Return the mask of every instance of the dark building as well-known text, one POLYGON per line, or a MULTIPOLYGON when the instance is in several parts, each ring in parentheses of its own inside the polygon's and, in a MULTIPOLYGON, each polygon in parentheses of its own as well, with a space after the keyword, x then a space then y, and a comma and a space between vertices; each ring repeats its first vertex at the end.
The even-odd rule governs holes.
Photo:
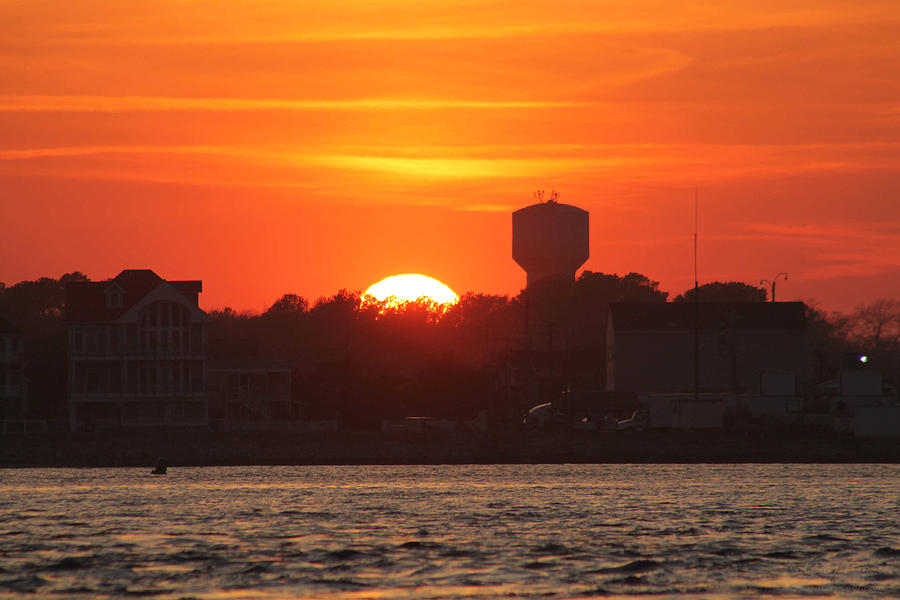
POLYGON ((209 364, 209 403, 211 416, 229 421, 264 420, 287 420, 299 418, 299 406, 293 402, 291 392, 291 367, 289 361, 254 357, 240 357, 238 358, 211 358, 209 364))
MULTIPOLYGON (((765 374, 791 375, 796 383, 804 381, 808 365, 807 326, 803 302, 744 302, 740 303, 700 303, 698 331, 700 344, 700 391, 760 392, 760 384, 765 374)), ((607 389, 641 394, 691 392, 694 388, 694 370, 695 304, 688 302, 670 303, 613 303, 610 307, 607 335, 607 389)))
POLYGON ((198 306, 198 296, 202 289, 202 281, 166 281, 150 270, 125 270, 113 279, 100 282, 79 282, 67 284, 65 292, 69 350, 68 391, 70 422, 73 430, 138 426, 206 426, 208 422, 207 381, 207 316, 198 306))

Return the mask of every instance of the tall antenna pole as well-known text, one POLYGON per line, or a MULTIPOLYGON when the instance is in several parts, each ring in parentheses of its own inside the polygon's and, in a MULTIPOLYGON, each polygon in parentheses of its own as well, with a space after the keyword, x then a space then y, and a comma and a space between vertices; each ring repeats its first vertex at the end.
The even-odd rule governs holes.
POLYGON ((699 212, 698 187, 695 185, 695 220, 694 243, 694 319, 694 398, 695 402, 699 400, 700 374, 700 339, 699 316, 699 295, 698 272, 698 236, 699 212))

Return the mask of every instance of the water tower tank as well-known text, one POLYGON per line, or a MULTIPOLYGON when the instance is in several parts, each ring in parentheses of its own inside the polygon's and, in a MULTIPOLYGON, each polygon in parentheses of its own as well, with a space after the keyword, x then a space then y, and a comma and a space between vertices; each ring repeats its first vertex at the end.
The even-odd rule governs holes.
POLYGON ((527 273, 527 286, 547 277, 564 277, 570 279, 574 278, 575 272, 589 258, 589 213, 581 208, 552 201, 535 204, 513 212, 513 258, 527 273))

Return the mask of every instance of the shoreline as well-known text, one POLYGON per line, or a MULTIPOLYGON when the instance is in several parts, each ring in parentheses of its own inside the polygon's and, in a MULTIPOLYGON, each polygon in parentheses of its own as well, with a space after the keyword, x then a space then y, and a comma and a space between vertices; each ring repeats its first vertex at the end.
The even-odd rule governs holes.
POLYGON ((466 432, 386 433, 345 431, 326 433, 167 431, 139 431, 123 432, 11 435, 0 437, 0 468, 107 467, 153 467, 161 456, 172 466, 332 465, 542 464, 785 463, 900 463, 900 438, 843 438, 819 435, 767 436, 725 432, 659 432, 625 433, 505 431, 480 433, 466 432))

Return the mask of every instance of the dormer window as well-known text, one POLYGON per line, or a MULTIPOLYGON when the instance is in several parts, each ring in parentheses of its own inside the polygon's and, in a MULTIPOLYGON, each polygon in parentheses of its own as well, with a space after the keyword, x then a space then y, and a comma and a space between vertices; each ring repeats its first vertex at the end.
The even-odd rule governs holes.
POLYGON ((111 309, 120 308, 123 306, 123 290, 117 285, 112 285, 104 291, 106 299, 106 307, 111 309))

